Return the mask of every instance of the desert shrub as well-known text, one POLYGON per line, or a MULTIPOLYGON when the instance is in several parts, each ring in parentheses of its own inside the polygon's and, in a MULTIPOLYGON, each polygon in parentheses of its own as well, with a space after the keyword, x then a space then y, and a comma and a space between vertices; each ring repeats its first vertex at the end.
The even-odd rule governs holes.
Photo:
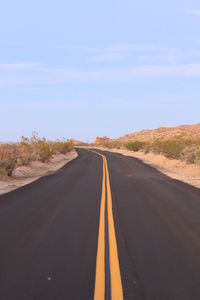
POLYGON ((145 154, 146 152, 146 154, 152 151, 152 147, 150 142, 146 142, 142 150, 142 152, 143 150, 145 154))
POLYGON ((156 154, 161 154, 169 158, 175 159, 179 159, 188 162, 186 163, 191 163, 200 164, 200 141, 198 140, 193 140, 187 139, 189 140, 177 139, 173 139, 171 140, 156 140, 150 143, 146 143, 142 150, 146 153, 151 152, 155 153, 156 154))
POLYGON ((183 150, 185 146, 185 142, 181 140, 167 140, 163 141, 159 140, 155 140, 151 145, 151 148, 152 152, 159 154, 162 154, 169 158, 178 159, 180 158, 180 155, 183 150))
POLYGON ((117 140, 110 140, 112 141, 104 142, 102 145, 102 146, 110 149, 115 149, 113 148, 118 149, 119 149, 123 146, 122 142, 121 142, 117 140))
POLYGON ((182 150, 181 155, 181 159, 187 162, 188 163, 194 164, 192 163, 199 164, 200 166, 200 146, 198 145, 192 144, 194 145, 187 146, 182 150))
POLYGON ((0 149, 0 168, 5 171, 8 175, 10 175, 12 171, 15 167, 17 165, 17 161, 19 156, 19 150, 17 145, 13 144, 4 144, 6 145, 2 145, 0 149))
POLYGON ((123 143, 120 141, 115 141, 111 142, 111 147, 114 148, 119 149, 123 147, 123 143))
POLYGON ((49 142, 51 153, 54 154, 60 153, 65 154, 73 149, 73 145, 72 141, 68 140, 63 140, 65 141, 61 141, 49 142))
POLYGON ((182 160, 192 164, 196 164, 200 165, 200 139, 184 139, 180 137, 175 138, 166 140, 160 139, 155 140, 146 142, 138 141, 133 141, 127 142, 123 144, 120 140, 112 140, 105 142, 103 146, 110 148, 125 148, 131 151, 142 151, 146 153, 152 152, 156 154, 161 154, 167 157, 167 158, 176 159, 182 160))
POLYGON ((0 169, 3 171, 0 171, 8 174, 6 175, 11 175, 13 170, 17 167, 24 165, 26 165, 30 162, 31 158, 31 153, 30 149, 25 146, 18 143, 16 144, 7 144, 1 145, 0 150, 0 169))
POLYGON ((72 150, 73 146, 72 142, 67 140, 68 141, 48 141, 44 138, 41 140, 35 132, 30 139, 23 136, 20 143, 12 144, 4 144, 0 145, 0 174, 3 175, 8 174, 6 175, 11 175, 13 170, 17 167, 21 166, 26 165, 31 161, 37 160, 38 161, 45 162, 49 161, 51 157, 55 154, 60 153, 66 154, 68 152, 72 150))
POLYGON ((49 161, 52 156, 52 155, 49 143, 48 144, 44 138, 43 140, 41 140, 37 141, 37 142, 34 146, 35 150, 36 160, 43 162, 45 162, 49 161))
POLYGON ((4 168, 0 168, 0 177, 3 176, 4 177, 8 175, 5 169, 4 168))
POLYGON ((146 144, 147 143, 139 141, 135 141, 133 142, 129 142, 125 144, 125 148, 128 150, 136 152, 141 150, 145 148, 146 144))

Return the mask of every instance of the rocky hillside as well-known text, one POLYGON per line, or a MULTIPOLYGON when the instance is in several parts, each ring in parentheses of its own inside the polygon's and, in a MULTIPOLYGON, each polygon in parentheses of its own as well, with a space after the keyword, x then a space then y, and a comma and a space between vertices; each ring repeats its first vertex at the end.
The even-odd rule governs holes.
POLYGON ((198 164, 200 167, 200 123, 195 125, 184 125, 173 128, 160 128, 153 130, 142 130, 142 131, 126 135, 118 139, 112 140, 106 137, 100 138, 98 137, 95 142, 95 145, 109 148, 124 149, 136 152, 140 151, 141 152, 148 153, 161 154, 169 158, 182 160, 188 163, 193 164, 198 164))
POLYGON ((169 128, 163 127, 153 130, 144 130, 134 133, 128 134, 118 139, 120 141, 127 142, 139 140, 139 141, 146 142, 158 139, 161 140, 167 140, 180 138, 183 139, 200 139, 200 122, 199 124, 193 125, 182 125, 177 127, 173 127, 169 128))

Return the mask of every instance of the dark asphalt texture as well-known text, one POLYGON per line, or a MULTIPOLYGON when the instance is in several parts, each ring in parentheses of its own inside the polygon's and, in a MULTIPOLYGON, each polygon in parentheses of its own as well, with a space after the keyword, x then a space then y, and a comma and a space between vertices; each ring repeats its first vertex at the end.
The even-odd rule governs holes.
MULTIPOLYGON (((0 196, 0 300, 93 300, 94 288, 101 192, 102 184, 102 158, 91 151, 78 149, 79 157, 65 166, 54 174, 40 179, 28 185, 10 193, 0 196)), ((112 195, 114 217, 122 282, 125 300, 200 300, 200 190, 184 183, 171 179, 136 159, 106 152, 101 152, 107 157, 112 195)))

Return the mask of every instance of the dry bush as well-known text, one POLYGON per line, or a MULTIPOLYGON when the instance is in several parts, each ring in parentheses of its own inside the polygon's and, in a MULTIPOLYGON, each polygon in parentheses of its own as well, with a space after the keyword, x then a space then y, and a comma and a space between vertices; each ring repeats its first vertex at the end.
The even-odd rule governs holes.
POLYGON ((4 144, 6 145, 2 145, 0 149, 0 168, 5 171, 8 175, 11 175, 13 169, 17 166, 20 159, 20 150, 18 145, 16 144, 4 144))
POLYGON ((12 144, 4 144, 0 145, 0 174, 3 175, 7 174, 8 176, 12 175, 12 171, 17 167, 29 164, 30 161, 35 161, 48 162, 54 154, 62 153, 63 155, 72 150, 73 146, 72 142, 68 140, 60 141, 48 141, 44 138, 41 140, 35 132, 30 139, 23 137, 20 143, 12 144))
POLYGON ((162 154, 169 158, 178 159, 180 159, 180 155, 183 150, 185 146, 185 141, 176 139, 178 140, 168 140, 162 141, 158 140, 152 143, 151 146, 151 151, 158 154, 162 154))
POLYGON ((132 142, 129 142, 125 144, 125 148, 128 150, 136 152, 142 150, 144 150, 147 144, 146 142, 136 141, 132 142))
POLYGON ((186 146, 181 153, 181 159, 187 162, 187 163, 196 164, 200 165, 200 146, 196 145, 189 145, 191 146, 186 146))
POLYGON ((51 153, 54 154, 60 153, 65 154, 73 149, 73 143, 69 140, 65 141, 66 140, 62 141, 58 141, 52 142, 53 141, 49 142, 49 144, 51 153))
POLYGON ((125 146, 128 150, 135 151, 143 151, 146 153, 152 152, 156 154, 161 154, 167 157, 167 158, 183 160, 184 161, 191 164, 199 164, 200 166, 200 141, 198 140, 190 139, 186 140, 179 138, 175 138, 177 139, 165 140, 158 139, 151 142, 141 142, 139 141, 126 143, 125 146))
POLYGON ((123 145, 123 143, 117 140, 113 140, 106 142, 102 145, 105 147, 111 149, 115 149, 113 148, 117 149, 120 149, 123 145))

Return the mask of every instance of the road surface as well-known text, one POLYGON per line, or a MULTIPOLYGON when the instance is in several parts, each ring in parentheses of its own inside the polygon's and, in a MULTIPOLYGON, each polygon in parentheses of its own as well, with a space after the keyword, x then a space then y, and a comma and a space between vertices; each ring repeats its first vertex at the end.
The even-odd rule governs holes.
POLYGON ((65 166, 54 174, 40 179, 13 192, 0 196, 0 300, 7 300, 102 300, 106 299, 119 300, 200 300, 200 190, 178 181, 171 179, 136 159, 97 150, 99 153, 83 149, 78 149, 79 157, 65 166))

